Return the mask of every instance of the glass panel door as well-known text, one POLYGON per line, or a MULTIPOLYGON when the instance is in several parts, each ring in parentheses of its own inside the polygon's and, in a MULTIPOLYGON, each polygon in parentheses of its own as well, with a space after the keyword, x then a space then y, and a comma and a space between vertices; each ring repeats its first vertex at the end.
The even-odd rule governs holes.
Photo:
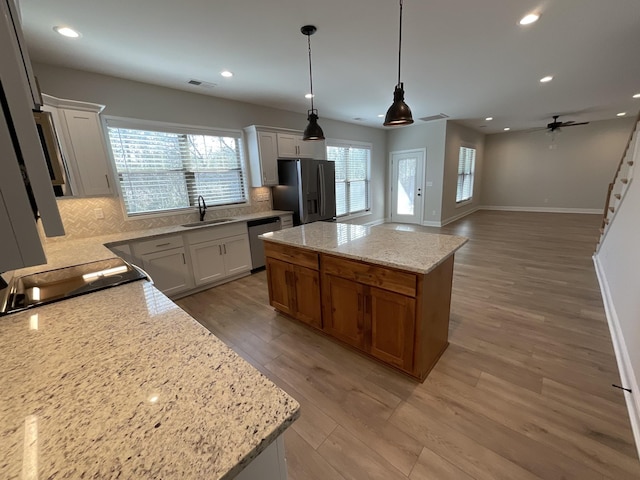
POLYGON ((392 207, 391 218, 392 222, 413 223, 421 224, 422 220, 424 180, 423 176, 424 166, 424 151, 420 150, 415 151, 397 152, 392 152, 391 156, 392 168, 392 185, 391 189, 392 207))

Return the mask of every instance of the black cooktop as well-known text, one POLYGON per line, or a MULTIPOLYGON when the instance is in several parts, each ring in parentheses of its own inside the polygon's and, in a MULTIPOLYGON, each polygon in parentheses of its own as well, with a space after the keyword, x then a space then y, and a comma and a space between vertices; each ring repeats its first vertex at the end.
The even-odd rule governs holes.
POLYGON ((145 273, 119 258, 112 258, 84 264, 46 271, 24 276, 13 278, 6 289, 6 297, 0 312, 0 316, 32 307, 50 303, 139 280, 148 278, 145 273))

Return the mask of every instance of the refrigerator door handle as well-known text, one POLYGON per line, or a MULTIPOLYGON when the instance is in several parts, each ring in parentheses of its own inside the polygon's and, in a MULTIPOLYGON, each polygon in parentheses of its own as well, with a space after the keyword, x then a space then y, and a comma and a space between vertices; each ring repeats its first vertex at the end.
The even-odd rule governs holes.
POLYGON ((326 205, 325 198, 325 178, 324 165, 320 163, 318 166, 320 186, 319 193, 320 211, 322 216, 326 215, 325 209, 326 205))

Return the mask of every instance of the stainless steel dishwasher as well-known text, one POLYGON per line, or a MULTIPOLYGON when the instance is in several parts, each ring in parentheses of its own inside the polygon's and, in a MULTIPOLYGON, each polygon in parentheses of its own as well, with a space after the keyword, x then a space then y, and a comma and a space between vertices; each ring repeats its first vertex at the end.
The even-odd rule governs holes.
POLYGON ((265 266, 264 242, 257 237, 261 234, 282 229, 281 228, 281 224, 280 217, 269 217, 250 221, 247 222, 252 262, 252 270, 256 270, 265 266))

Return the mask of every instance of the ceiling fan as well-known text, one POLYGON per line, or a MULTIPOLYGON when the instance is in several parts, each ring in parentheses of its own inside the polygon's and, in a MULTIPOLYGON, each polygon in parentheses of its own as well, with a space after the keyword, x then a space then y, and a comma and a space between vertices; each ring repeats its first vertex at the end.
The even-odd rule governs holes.
POLYGON ((564 122, 562 121, 558 121, 559 115, 553 115, 553 122, 547 124, 547 129, 551 132, 560 131, 560 127, 567 127, 572 126, 585 125, 590 122, 580 122, 576 123, 575 121, 568 121, 564 122))

